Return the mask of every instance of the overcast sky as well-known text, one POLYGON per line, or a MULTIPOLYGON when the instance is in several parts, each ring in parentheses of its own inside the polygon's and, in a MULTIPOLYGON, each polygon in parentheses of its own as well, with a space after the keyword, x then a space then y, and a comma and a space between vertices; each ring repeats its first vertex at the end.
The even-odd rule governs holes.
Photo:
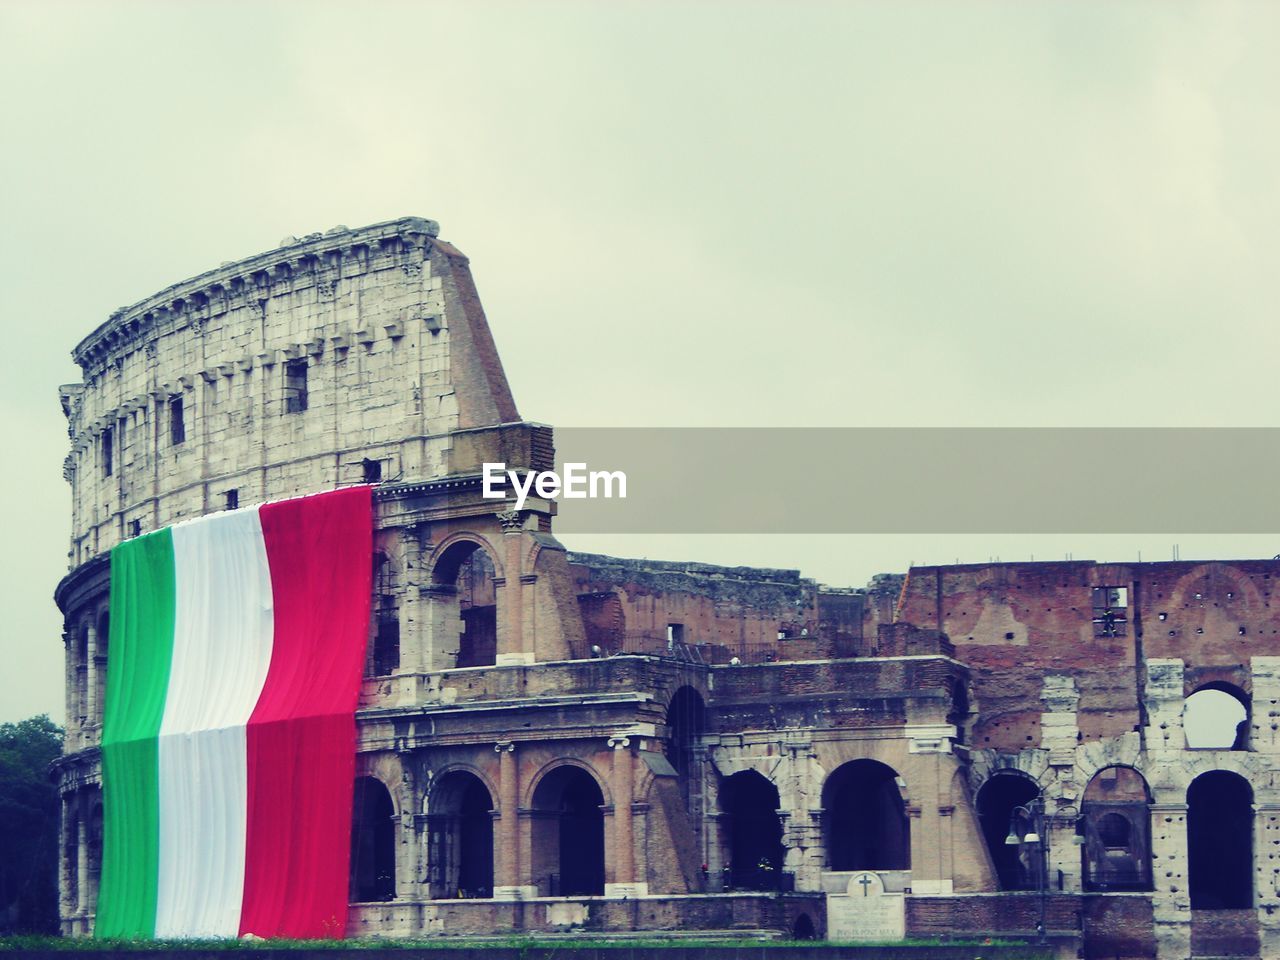
MULTIPOLYGON (((1 306, 8 347, 0 387, 5 442, 0 721, 64 709, 60 620, 50 595, 66 568, 69 492, 60 475, 68 443, 56 386, 80 379, 68 350, 113 310, 208 268, 276 246, 281 237, 411 215, 431 217, 469 256, 520 411, 527 418, 560 425, 1277 425, 1280 128, 1276 114, 1280 6, 1267 3, 343 3, 8 3, 0 7, 1 306)), ((629 555, 794 567, 833 585, 862 585, 873 572, 953 559, 1169 558, 1172 538, 1127 535, 1123 503, 1101 504, 1099 537, 587 537, 568 546, 629 555)), ((1274 556, 1280 536, 1179 538, 1182 556, 1274 556)))

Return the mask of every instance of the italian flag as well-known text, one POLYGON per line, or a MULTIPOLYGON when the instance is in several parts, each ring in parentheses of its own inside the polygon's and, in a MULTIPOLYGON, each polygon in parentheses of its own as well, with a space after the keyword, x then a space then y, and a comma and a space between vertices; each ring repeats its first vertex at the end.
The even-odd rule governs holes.
POLYGON ((342 937, 346 920, 357 701, 369 620, 372 548, 372 488, 357 487, 193 519, 122 543, 111 552, 110 638, 102 751, 104 847, 94 935, 101 938, 190 938, 238 936, 342 937))

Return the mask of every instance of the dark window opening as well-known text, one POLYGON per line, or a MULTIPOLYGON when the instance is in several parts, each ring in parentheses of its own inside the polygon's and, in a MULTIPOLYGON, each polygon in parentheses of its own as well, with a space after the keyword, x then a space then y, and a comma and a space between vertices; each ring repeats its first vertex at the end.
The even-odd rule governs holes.
POLYGON ((776 890, 781 888, 781 873, 785 859, 782 824, 778 813, 779 795, 776 786, 756 771, 742 771, 732 775, 721 784, 720 799, 726 831, 725 886, 732 889, 759 890, 776 890))
POLYGON ((394 808, 388 789, 379 781, 369 776, 356 779, 354 787, 352 845, 351 850, 350 897, 355 902, 389 901, 395 898, 395 833, 394 808))
POLYGON ((375 630, 373 648, 372 675, 383 676, 393 673, 400 666, 400 622, 397 596, 395 592, 394 571, 389 558, 384 552, 378 551, 374 556, 373 576, 375 603, 375 630))
POLYGON ((459 637, 459 650, 457 662, 458 667, 491 665, 496 662, 497 640, 495 569, 487 553, 482 549, 475 549, 460 567, 456 582, 462 631, 459 637))
POLYGON ((114 464, 114 432, 112 428, 106 428, 102 434, 101 441, 103 472, 104 476, 112 476, 114 464))
POLYGON ((665 746, 666 757, 676 771, 682 798, 691 813, 700 808, 700 773, 695 762, 697 756, 696 751, 704 730, 705 714, 703 699, 695 689, 686 686, 679 689, 670 702, 667 713, 668 739, 665 746))
POLYGON ((238 489, 233 488, 225 491, 225 506, 226 510, 236 510, 239 506, 239 502, 238 489))
POLYGON ((667 629, 667 635, 668 649, 673 648, 675 644, 680 644, 684 643, 684 625, 680 623, 669 623, 667 629))
POLYGON ((1132 831, 1129 821, 1118 813, 1107 813, 1099 820, 1097 826, 1098 837, 1104 847, 1109 850, 1126 849, 1129 845, 1132 831))
POLYGON ((1028 777, 1013 773, 997 773, 983 784, 977 794, 977 807, 984 836, 1002 891, 1031 890, 1036 888, 1039 865, 1037 845, 1028 843, 1007 844, 1016 807, 1027 805, 1040 794, 1039 786, 1028 777))
POLYGON ((1127 587, 1095 587, 1092 591, 1092 616, 1095 637, 1102 638, 1120 637, 1125 635, 1127 619, 1127 587))
POLYGON ((1247 909, 1253 907, 1253 865, 1252 861, 1253 797, 1249 783, 1237 774, 1220 770, 1205 773, 1195 779, 1189 787, 1187 821, 1189 887, 1191 909, 1247 909))
POLYGON ((365 458, 362 461, 363 482, 368 483, 376 483, 382 481, 383 468, 382 461, 365 458))
POLYGON ((532 845, 534 878, 542 894, 552 896, 598 896, 604 893, 605 863, 603 808, 604 800, 600 788, 592 776, 579 767, 562 766, 546 775, 535 789, 532 805, 534 811, 532 845))
POLYGON ((141 520, 130 520, 128 527, 130 537, 138 537, 141 533, 141 520))
POLYGON ((308 367, 308 359, 303 358, 287 361, 285 365, 285 408, 287 413, 304 412, 308 407, 308 387, 307 383, 308 367))
POLYGON ((170 398, 169 403, 169 412, 171 444, 175 446, 185 442, 185 425, 184 398, 181 394, 170 398))
POLYGON ((374 675, 383 676, 391 674, 399 667, 400 627, 398 612, 394 610, 385 611, 379 610, 374 650, 374 675))
POLYGON ((860 759, 842 765, 828 777, 823 790, 823 802, 826 830, 826 846, 830 869, 840 871, 867 870, 905 870, 910 868, 909 826, 896 772, 886 765, 869 759, 860 759))
POLYGON ((807 913, 801 913, 796 920, 792 931, 793 939, 798 940, 812 940, 816 939, 816 933, 814 925, 811 919, 807 913))
POLYGON ((456 771, 445 775, 432 790, 429 816, 430 846, 429 850, 431 897, 437 899, 470 899, 491 897, 493 882, 493 818, 491 797, 483 782, 472 773, 456 771))

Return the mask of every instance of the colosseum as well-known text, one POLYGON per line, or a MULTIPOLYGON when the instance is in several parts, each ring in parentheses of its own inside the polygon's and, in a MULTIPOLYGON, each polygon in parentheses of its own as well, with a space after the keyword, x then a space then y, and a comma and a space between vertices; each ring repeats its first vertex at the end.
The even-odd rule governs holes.
POLYGON ((496 460, 529 471, 554 465, 552 428, 520 418, 465 257, 419 217, 288 239, 275 250, 212 270, 114 313, 73 350, 84 381, 60 388, 71 442, 64 473, 73 493, 69 572, 56 588, 66 644, 66 749, 54 769, 61 795, 61 918, 66 935, 91 934, 102 858, 100 739, 108 658, 110 549, 126 539, 207 513, 360 483, 375 485, 373 592, 358 729, 347 936, 413 937, 566 932, 886 940, 908 937, 1047 937, 1064 957, 1280 956, 1280 606, 1270 607, 1280 561, 1138 563, 1043 562, 921 567, 877 577, 864 589, 825 587, 793 571, 630 560, 568 552, 552 532, 556 503, 534 497, 523 508, 481 497, 481 464, 496 460))

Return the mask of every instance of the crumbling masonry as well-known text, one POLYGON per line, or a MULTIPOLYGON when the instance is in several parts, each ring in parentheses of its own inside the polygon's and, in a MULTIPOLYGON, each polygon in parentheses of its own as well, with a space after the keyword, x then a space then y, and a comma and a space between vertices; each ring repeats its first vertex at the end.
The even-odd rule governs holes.
POLYGON ((84 382, 60 389, 72 447, 64 468, 73 493, 70 570, 55 594, 66 621, 67 748, 56 768, 62 799, 61 912, 66 933, 92 930, 102 834, 98 753, 109 629, 108 550, 123 539, 194 515, 353 483, 378 482, 374 608, 361 709, 349 935, 425 936, 573 930, 823 934, 860 929, 849 905, 853 878, 899 900, 906 935, 1035 935, 1042 904, 1048 936, 1091 957, 1280 956, 1280 606, 1270 607, 1280 562, 1101 564, 1073 562, 915 568, 858 590, 825 588, 790 571, 635 561, 568 553, 551 532, 555 504, 532 498, 522 512, 480 497, 480 464, 492 460, 531 470, 554 466, 551 428, 520 420, 464 256, 438 237, 435 223, 414 218, 287 240, 276 250, 199 275, 114 314, 74 349, 84 382), (1246 722, 1199 743, 1183 729, 1191 700, 1208 692, 1231 698, 1246 722), (1019 811, 1044 799, 1041 820, 1019 811))

